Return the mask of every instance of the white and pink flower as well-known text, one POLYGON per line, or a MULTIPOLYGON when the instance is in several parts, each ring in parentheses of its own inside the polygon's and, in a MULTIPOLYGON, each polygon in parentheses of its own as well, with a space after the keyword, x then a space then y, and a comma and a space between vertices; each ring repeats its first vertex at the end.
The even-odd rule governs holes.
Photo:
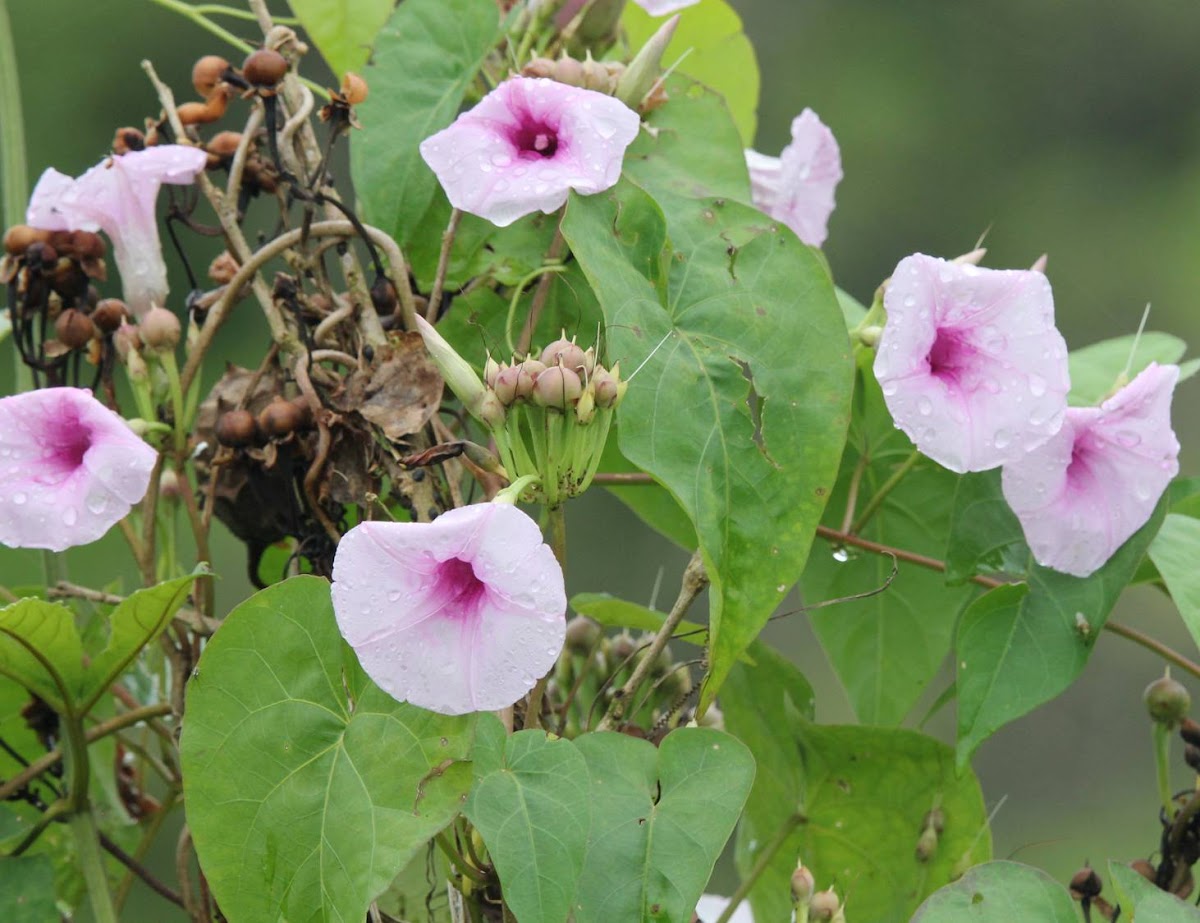
POLYGON ((162 145, 107 158, 75 180, 50 167, 42 174, 31 197, 26 220, 31 227, 47 230, 103 231, 110 239, 123 286, 124 300, 139 318, 155 305, 163 306, 168 293, 167 274, 161 251, 156 214, 156 199, 162 183, 189 185, 205 167, 206 155, 202 149, 179 145, 162 145))
POLYGON ((1081 578, 1099 569, 1133 533, 1146 523, 1165 489, 1178 471, 1179 443, 1171 427, 1170 413, 1173 390, 1180 374, 1177 367, 1152 364, 1128 384, 1097 407, 1068 408, 1062 429, 1041 447, 1002 469, 1003 494, 1018 518, 1037 563, 1081 578))
POLYGON ((835 207, 835 190, 843 176, 839 147, 832 132, 811 109, 807 108, 791 123, 792 140, 776 158, 748 149, 745 153, 751 180, 753 203, 757 208, 791 228, 804 243, 819 248, 826 240, 828 221, 835 207))
POLYGON ((13 547, 43 548, 58 551, 97 540, 127 513, 146 494, 157 453, 131 431, 123 419, 100 403, 88 390, 73 388, 47 388, 0 399, 0 543, 13 547))
POLYGON ((437 176, 452 206, 503 227, 535 211, 550 213, 563 206, 572 190, 589 195, 612 188, 619 178, 626 149, 639 133, 640 121, 638 114, 613 97, 542 78, 513 77, 500 85, 447 128, 424 140, 419 147, 423 158, 437 176))
POLYGON ((917 254, 900 261, 884 294, 887 321, 878 344, 874 370, 893 420, 923 454, 956 473, 987 470, 1015 461, 1048 441, 1063 426, 1069 382, 1066 344, 1054 324, 1054 304, 1046 275, 1032 270, 991 270, 917 254))
POLYGON ((332 595, 338 626, 368 675, 391 696, 439 713, 452 715, 505 708, 520 699, 555 663, 564 641, 566 600, 563 573, 535 521, 512 505, 497 502, 478 504, 448 511, 431 523, 366 522, 350 530, 339 543, 334 562, 332 595))

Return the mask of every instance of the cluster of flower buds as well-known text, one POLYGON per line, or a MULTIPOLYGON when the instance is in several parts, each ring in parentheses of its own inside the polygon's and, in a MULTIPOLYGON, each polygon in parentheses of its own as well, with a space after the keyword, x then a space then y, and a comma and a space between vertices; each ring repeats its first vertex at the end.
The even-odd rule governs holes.
POLYGON ((418 317, 418 324, 427 348, 448 385, 470 413, 490 429, 509 479, 513 482, 529 476, 536 480, 525 498, 555 506, 587 489, 598 467, 614 413, 629 385, 620 378, 619 362, 608 369, 597 361, 595 347, 585 350, 564 336, 533 356, 503 364, 488 358, 483 382, 463 358, 438 334, 434 327, 418 317))
POLYGON ((845 923, 844 902, 840 900, 834 888, 817 891, 813 872, 800 861, 791 877, 791 889, 796 923, 845 923))
MULTIPOLYGON (((556 665, 547 690, 548 701, 567 705, 564 735, 571 737, 586 730, 611 703, 615 694, 648 655, 653 635, 636 637, 627 631, 608 637, 597 622, 585 616, 576 616, 567 623, 564 649, 556 665), (572 689, 574 694, 570 701, 565 701, 572 689)), ((637 708, 626 715, 626 732, 642 733, 649 737, 662 735, 687 722, 692 710, 687 707, 693 688, 692 676, 686 664, 677 661, 668 645, 660 652, 651 666, 648 680, 635 704, 637 708)), ((719 708, 709 708, 702 723, 712 727, 711 719, 720 719, 719 708)))
POLYGON ((624 63, 616 61, 596 62, 588 51, 583 62, 563 53, 558 60, 542 57, 535 57, 521 69, 521 76, 547 78, 573 86, 613 95, 626 68, 624 63))

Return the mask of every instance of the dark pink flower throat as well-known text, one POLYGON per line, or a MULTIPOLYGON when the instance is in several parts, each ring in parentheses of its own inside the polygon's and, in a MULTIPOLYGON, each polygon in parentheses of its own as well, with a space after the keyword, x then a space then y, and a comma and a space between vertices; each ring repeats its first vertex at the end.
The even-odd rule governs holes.
POLYGON ((513 132, 512 141, 523 159, 553 158, 557 152, 559 144, 557 129, 540 120, 528 120, 513 132))
POLYGON ((69 476, 81 466, 92 441, 92 432, 75 418, 56 420, 56 425, 50 426, 42 436, 43 456, 39 463, 43 470, 38 479, 45 483, 56 483, 69 476))
POLYGON ((471 563, 458 558, 452 558, 438 564, 436 575, 437 587, 436 592, 445 603, 447 613, 460 618, 473 617, 477 612, 480 603, 487 592, 487 587, 476 575, 471 563))

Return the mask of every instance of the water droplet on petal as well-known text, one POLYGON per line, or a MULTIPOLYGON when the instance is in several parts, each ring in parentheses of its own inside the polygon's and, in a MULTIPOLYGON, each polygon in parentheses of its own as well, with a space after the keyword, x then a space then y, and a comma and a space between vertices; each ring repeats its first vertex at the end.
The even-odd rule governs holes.
POLYGON ((13 495, 13 500, 14 504, 18 505, 22 505, 26 503, 27 499, 27 495, 22 492, 18 492, 13 495))
POLYGON ((1008 446, 1012 440, 1011 432, 1001 429, 996 431, 994 438, 995 447, 1002 450, 1008 446))
POLYGON ((933 410, 933 405, 931 400, 925 396, 921 396, 918 400, 917 406, 920 414, 927 416, 931 414, 933 410))
POLYGON ((1043 377, 1035 373, 1030 373, 1028 380, 1028 387, 1031 394, 1035 397, 1040 397, 1046 394, 1047 386, 1047 382, 1043 377))
POLYGON ((75 525, 78 519, 78 513, 73 507, 69 507, 63 510, 62 519, 64 524, 69 527, 75 525))

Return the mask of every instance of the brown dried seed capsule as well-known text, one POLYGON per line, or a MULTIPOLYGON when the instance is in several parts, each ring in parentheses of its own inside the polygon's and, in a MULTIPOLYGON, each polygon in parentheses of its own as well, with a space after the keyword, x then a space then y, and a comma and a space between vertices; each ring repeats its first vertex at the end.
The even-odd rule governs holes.
POLYGON ((242 138, 241 133, 234 131, 222 131, 213 136, 207 143, 205 147, 208 152, 222 160, 231 159, 235 154, 242 138))
POLYGON ((146 141, 144 133, 136 127, 119 127, 114 134, 112 145, 113 153, 119 155, 143 150, 146 146, 146 141))
POLYGON ((1180 736, 1185 742, 1196 746, 1200 746, 1200 724, 1193 719, 1189 718, 1185 718, 1180 725, 1179 732, 1180 736))
POLYGON ((1148 881, 1154 882, 1156 874, 1155 868, 1147 860, 1139 859, 1130 863, 1130 867, 1148 881))
POLYGON ((378 314, 393 314, 398 304, 398 296, 394 286, 385 276, 378 276, 372 285, 370 291, 370 297, 378 314))
POLYGON ((1102 882, 1094 870, 1086 865, 1074 874, 1070 882, 1069 889, 1073 897, 1078 900, 1095 898, 1102 892, 1102 882))
POLYGON ((73 308, 69 308, 61 313, 55 321, 55 331, 57 339, 70 349, 79 349, 87 345, 95 331, 95 326, 90 318, 82 312, 73 308))
POLYGON ((258 424, 264 434, 272 438, 279 438, 306 427, 309 415, 306 407, 277 396, 259 415, 258 424))
POLYGON ((192 102, 184 103, 178 107, 177 111, 180 121, 184 125, 199 124, 207 124, 218 120, 226 113, 228 98, 223 92, 215 93, 206 103, 192 102))
POLYGON ((76 261, 68 257, 60 256, 50 271, 51 288, 69 302, 86 295, 88 282, 86 275, 76 261))
POLYGON ((223 75, 230 67, 229 62, 223 57, 216 55, 205 55, 196 61, 192 73, 192 83, 198 94, 202 97, 207 99, 223 81, 223 75))
POLYGON ((1200 773, 1200 747, 1190 744, 1186 744, 1184 750, 1184 759, 1188 766, 1195 772, 1200 773))
POLYGON ((258 87, 273 87, 284 78, 288 70, 287 60, 278 52, 270 49, 260 49, 248 55, 243 64, 242 73, 246 80, 252 85, 258 87))
POLYGON ((111 333, 117 330, 129 315, 128 309, 123 301, 113 298, 108 298, 100 301, 96 306, 91 316, 92 321, 103 333, 111 333))
POLYGON ((216 424, 215 431, 218 442, 228 447, 239 448, 255 444, 260 440, 257 424, 253 415, 249 411, 242 409, 227 411, 219 417, 216 424))
POLYGON ((347 72, 341 81, 341 94, 351 106, 360 104, 368 98, 369 88, 365 79, 357 73, 347 72))
POLYGON ((46 242, 50 236, 50 232, 25 225, 14 225, 6 230, 3 239, 3 245, 6 252, 12 255, 17 256, 24 254, 32 244, 46 242))
POLYGON ((35 241, 26 248, 25 255, 26 262, 31 266, 53 269, 58 259, 58 254, 56 249, 47 242, 35 241))
POLYGON ((236 260, 229 251, 225 249, 210 264, 207 274, 212 281, 222 285, 228 284, 234 278, 240 267, 236 260))
POLYGON ((92 232, 78 230, 70 232, 69 243, 71 251, 81 259, 97 259, 105 256, 107 248, 103 238, 92 232))

